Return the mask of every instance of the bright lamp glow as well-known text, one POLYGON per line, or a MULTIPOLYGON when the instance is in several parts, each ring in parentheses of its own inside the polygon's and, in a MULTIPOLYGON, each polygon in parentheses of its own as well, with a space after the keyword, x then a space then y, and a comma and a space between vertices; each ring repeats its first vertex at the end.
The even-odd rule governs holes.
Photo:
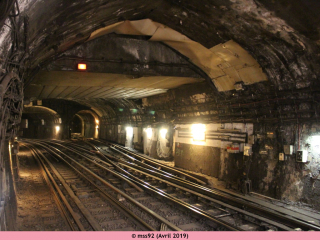
POLYGON ((192 130, 193 140, 196 141, 205 141, 205 136, 206 126, 203 124, 193 124, 191 130, 192 130))
POLYGON ((317 142, 320 146, 320 136, 312 136, 312 144, 317 144, 317 142))
POLYGON ((313 148, 313 152, 314 151, 318 153, 320 152, 320 136, 318 135, 314 136, 312 136, 311 139, 311 144, 313 148))
POLYGON ((131 127, 126 127, 127 136, 133 136, 133 128, 131 127))
POLYGON ((147 138, 150 139, 151 139, 152 135, 152 128, 147 128, 146 133, 147 131, 147 138))
POLYGON ((162 129, 161 128, 160 133, 161 138, 165 139, 166 138, 167 130, 168 129, 162 129))
POLYGON ((99 124, 99 120, 97 119, 95 120, 96 124, 99 124))
POLYGON ((78 66, 78 70, 86 70, 87 69, 87 65, 82 63, 79 63, 78 66))
POLYGON ((57 126, 55 127, 57 134, 60 130, 60 126, 57 126))

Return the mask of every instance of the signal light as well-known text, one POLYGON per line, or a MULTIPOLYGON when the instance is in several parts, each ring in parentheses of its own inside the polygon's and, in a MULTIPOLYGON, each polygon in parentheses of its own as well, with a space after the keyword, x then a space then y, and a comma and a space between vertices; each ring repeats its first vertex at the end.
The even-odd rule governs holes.
POLYGON ((87 65, 83 63, 79 63, 78 66, 78 70, 86 70, 87 69, 87 65))

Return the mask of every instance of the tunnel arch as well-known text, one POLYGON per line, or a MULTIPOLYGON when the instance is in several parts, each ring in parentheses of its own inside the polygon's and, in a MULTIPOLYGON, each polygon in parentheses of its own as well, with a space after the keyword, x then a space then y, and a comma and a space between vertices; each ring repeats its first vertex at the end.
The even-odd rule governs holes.
POLYGON ((180 53, 201 70, 209 77, 211 83, 213 82, 216 88, 220 91, 229 91, 235 89, 233 85, 237 82, 244 82, 246 85, 268 80, 266 76, 262 71, 260 66, 250 54, 238 44, 232 40, 215 46, 209 49, 201 44, 170 28, 162 24, 153 21, 149 19, 144 19, 136 21, 124 21, 113 24, 97 30, 91 33, 90 38, 86 41, 90 41, 98 37, 111 33, 131 35, 138 35, 147 36, 151 39, 147 40, 161 42, 180 53), (240 72, 239 69, 244 70, 245 73, 240 72), (254 77, 250 77, 250 75, 254 75, 254 77))
POLYGON ((80 138, 78 137, 91 138, 99 138, 99 133, 100 119, 99 117, 94 111, 90 110, 82 110, 78 112, 74 115, 74 116, 70 122, 69 126, 70 134, 71 139, 80 138))
POLYGON ((61 139, 61 123, 62 123, 60 115, 55 111, 49 108, 42 106, 25 106, 22 113, 22 121, 20 125, 20 129, 19 136, 25 138, 48 139, 61 139))
MULTIPOLYGON (((49 18, 53 21, 43 21, 47 16, 43 2, 31 1, 22 5, 21 10, 24 14, 28 14, 31 10, 37 13, 31 20, 30 25, 38 27, 30 35, 30 40, 36 61, 33 62, 31 68, 34 69, 56 53, 61 53, 76 43, 84 42, 93 31, 125 20, 136 20, 148 17, 154 21, 165 25, 200 43, 208 48, 229 40, 233 39, 250 52, 263 68, 269 77, 280 89, 291 88, 303 79, 307 80, 308 75, 303 69, 304 55, 308 56, 318 47, 312 42, 307 38, 316 36, 315 26, 308 25, 310 21, 304 21, 304 17, 310 20, 311 16, 289 17, 290 9, 294 12, 300 11, 301 6, 314 13, 314 9, 306 4, 293 4, 287 9, 276 9, 279 5, 271 6, 263 0, 256 1, 248 0, 243 0, 226 2, 223 6, 217 2, 208 2, 204 6, 194 5, 192 1, 187 3, 160 1, 154 1, 147 6, 141 1, 136 1, 125 8, 121 2, 103 3, 82 3, 72 4, 68 1, 63 1, 59 4, 53 0, 46 3, 50 5, 55 14, 49 18), (294 57, 294 50, 302 52, 301 56, 294 57), (291 75, 289 70, 298 70, 295 75, 291 75), (68 24, 73 27, 72 31, 68 28, 68 24), (95 16, 90 16, 91 12, 95 12, 95 16), (309 29, 313 33, 308 33, 305 29, 309 29), (87 18, 91 19, 86 22, 82 21, 87 18), (286 61, 294 61, 288 65, 286 61), (277 76, 278 71, 284 73, 277 76), (50 37, 54 33, 57 37, 50 37), (69 14, 74 11, 78 14, 69 14), (262 40, 262 45, 258 42, 262 40)), ((313 63, 305 65, 312 67, 313 63)))

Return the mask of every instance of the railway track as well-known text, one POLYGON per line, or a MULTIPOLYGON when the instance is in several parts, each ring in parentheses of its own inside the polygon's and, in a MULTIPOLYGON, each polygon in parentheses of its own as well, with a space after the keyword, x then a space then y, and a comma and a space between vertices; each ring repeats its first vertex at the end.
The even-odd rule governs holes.
POLYGON ((37 149, 29 143, 27 145, 37 159, 49 178, 55 187, 55 191, 61 200, 59 205, 64 205, 64 216, 69 224, 71 230, 104 231, 139 231, 144 230, 151 231, 158 230, 164 228, 171 230, 181 230, 169 223, 164 220, 148 209, 144 210, 138 206, 126 206, 122 203, 118 193, 112 192, 111 188, 103 186, 103 181, 84 174, 80 169, 65 161, 59 154, 55 154, 44 146, 38 145, 37 149), (147 223, 138 216, 134 211, 141 213, 145 211, 145 217, 151 224, 147 223), (159 225, 159 229, 152 226, 159 225))
MULTIPOLYGON (((277 213, 254 204, 207 187, 204 179, 199 179, 179 169, 169 167, 154 160, 114 144, 109 144, 99 141, 82 142, 44 141, 26 141, 31 144, 46 151, 52 157, 52 165, 57 169, 70 165, 75 171, 92 177, 90 186, 81 187, 80 185, 69 182, 76 177, 66 170, 62 170, 61 176, 68 180, 72 191, 80 194, 77 198, 82 196, 84 204, 87 200, 92 205, 92 199, 97 199, 97 190, 91 190, 94 182, 104 185, 103 191, 108 192, 117 202, 121 202, 124 208, 131 209, 139 219, 149 225, 155 230, 165 229, 172 230, 187 230, 210 231, 216 230, 251 231, 266 231, 270 230, 291 231, 299 229, 306 230, 320 230, 318 226, 287 216, 283 216, 278 219, 277 213), (157 217, 146 216, 148 211, 154 212, 157 217), (142 205, 145 209, 141 211, 133 208, 142 205), (62 161, 57 164, 57 160, 62 161)), ((107 206, 101 203, 99 210, 95 211, 98 216, 103 210, 102 205, 107 206)), ((107 221, 108 213, 103 220, 107 221)), ((132 230, 133 228, 128 227, 124 229, 132 230)), ((111 228, 102 228, 108 230, 111 228)))
MULTIPOLYGON (((209 200, 215 199, 227 205, 235 207, 239 209, 244 209, 248 213, 253 213, 255 217, 259 216, 263 216, 262 221, 266 221, 263 219, 269 219, 276 224, 275 225, 279 224, 277 230, 304 230, 306 231, 311 230, 318 231, 320 230, 320 226, 309 218, 302 214, 296 214, 292 212, 276 208, 270 204, 266 206, 262 204, 257 203, 246 197, 238 194, 227 192, 222 191, 218 189, 211 189, 205 186, 201 186, 197 184, 192 183, 183 179, 184 180, 176 181, 174 182, 185 189, 183 190, 189 191, 191 190, 195 192, 197 196, 203 197, 209 200), (287 226, 283 228, 282 226, 287 226)), ((127 158, 127 160, 132 161, 132 158, 135 158, 135 162, 143 162, 147 161, 152 163, 154 167, 160 166, 160 167, 164 164, 159 164, 153 159, 146 156, 129 150, 119 145, 106 142, 99 140, 94 140, 95 142, 99 142, 103 146, 107 144, 112 151, 119 153, 127 158)), ((171 167, 167 166, 167 168, 173 168, 171 167)), ((182 171, 181 169, 178 170, 182 171)))

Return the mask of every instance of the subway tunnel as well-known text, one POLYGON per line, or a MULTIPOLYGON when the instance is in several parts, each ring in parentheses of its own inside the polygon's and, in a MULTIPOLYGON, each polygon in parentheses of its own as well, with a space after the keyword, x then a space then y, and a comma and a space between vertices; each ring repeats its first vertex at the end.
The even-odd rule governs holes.
MULTIPOLYGON (((206 187, 239 196, 252 204, 253 210, 249 213, 259 215, 261 210, 254 209, 253 205, 268 206, 303 222, 301 226, 283 219, 284 229, 319 230, 320 190, 320 125, 319 121, 320 107, 320 34, 320 4, 317 0, 268 1, 264 0, 190 1, 168 0, 138 1, 116 0, 83 1, 31 0, 5 0, 0 2, 0 94, 1 98, 0 143, 0 230, 25 230, 23 219, 19 199, 25 176, 31 177, 42 155, 57 161, 66 152, 56 155, 58 150, 44 154, 47 144, 56 144, 56 148, 75 147, 86 156, 90 152, 97 157, 114 159, 116 154, 122 157, 108 167, 128 171, 131 167, 123 163, 124 153, 140 159, 143 165, 151 159, 162 165, 152 165, 154 170, 165 171, 167 165, 178 171, 206 181, 206 187), (38 146, 40 152, 33 158, 31 146, 38 146), (278 206, 289 206, 280 211, 278 206), (71 144, 80 144, 85 150, 71 144)), ((182 224, 186 230, 224 230, 235 215, 227 206, 223 213, 216 214, 211 227, 193 227, 182 224)), ((249 224, 260 224, 258 228, 243 227, 243 230, 280 230, 282 227, 270 227, 270 221, 278 221, 268 216, 267 225, 260 219, 249 224)), ((89 225, 75 230, 103 230, 89 225)), ((42 225, 32 230, 56 230, 42 225)), ((129 170, 142 176, 141 170, 129 170)), ((149 178, 156 177, 158 173, 149 173, 149 178)), ((126 196, 117 199, 123 203, 126 196)), ((232 230, 240 230, 233 226, 232 230)))

